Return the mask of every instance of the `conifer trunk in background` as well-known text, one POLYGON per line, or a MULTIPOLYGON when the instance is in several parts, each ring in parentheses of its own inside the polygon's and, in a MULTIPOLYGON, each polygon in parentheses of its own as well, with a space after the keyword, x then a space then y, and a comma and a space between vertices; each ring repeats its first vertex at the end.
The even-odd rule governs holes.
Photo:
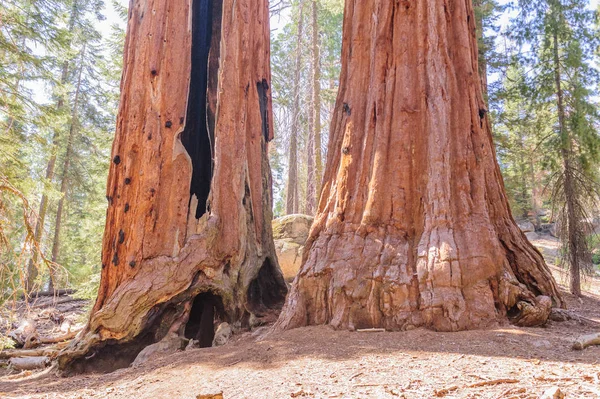
POLYGON ((400 330, 423 326, 437 330, 450 331, 486 327, 508 318, 518 325, 541 325, 547 320, 552 305, 563 306, 559 290, 540 253, 530 244, 511 216, 494 150, 478 68, 478 50, 472 4, 463 0, 428 0, 385 2, 347 0, 345 5, 340 86, 331 129, 322 196, 305 250, 303 266, 294 282, 276 328, 283 329, 326 323, 340 329, 381 328, 400 330))
POLYGON ((303 14, 303 2, 300 7, 298 23, 296 53, 293 86, 292 125, 290 131, 290 137, 288 165, 287 193, 286 196, 286 214, 294 214, 298 212, 299 208, 298 171, 298 139, 300 124, 300 81, 302 56, 303 14))
MULTIPOLYGON (((67 142, 67 146, 63 163, 60 188, 61 197, 58 203, 55 219, 54 230, 54 235, 52 249, 52 263, 58 263, 60 243, 60 237, 62 225, 62 218, 65 200, 69 183, 68 175, 73 155, 73 147, 78 128, 77 124, 78 110, 80 95, 82 74, 84 66, 83 61, 86 51, 84 46, 81 56, 82 65, 80 65, 78 75, 76 88, 71 115, 71 120, 67 142)), ((51 268, 49 272, 48 285, 48 290, 51 291, 55 289, 55 271, 51 268)))
MULTIPOLYGON (((45 220, 48 206, 48 196, 46 193, 46 188, 44 188, 37 217, 34 236, 37 243, 41 244, 43 236, 45 220)), ((59 133, 56 130, 53 135, 52 142, 50 148, 50 156, 47 166, 45 176, 45 182, 51 184, 54 177, 57 157, 59 133)), ((38 275, 38 260, 39 255, 38 251, 34 251, 32 258, 28 261, 27 274, 25 281, 25 291, 29 294, 35 287, 35 281, 38 275)), ((77 8, 78 4, 76 0, 73 1, 69 23, 68 33, 72 35, 78 13, 77 8)), ((61 85, 66 85, 69 71, 69 61, 65 61, 62 68, 60 82, 61 85)), ((59 96, 56 107, 59 112, 64 106, 65 99, 64 96, 59 96)))
MULTIPOLYGON (((308 116, 308 134, 306 146, 306 164, 307 170, 304 214, 310 215, 314 215, 314 211, 316 199, 315 184, 315 155, 314 153, 315 131, 313 107, 314 101, 311 94, 311 98, 309 103, 308 116)), ((311 93, 313 92, 313 85, 314 83, 311 78, 310 85, 311 93)))
POLYGON ((573 155, 571 138, 565 122, 565 111, 560 62, 557 33, 555 32, 553 36, 553 55, 555 78, 555 83, 561 150, 560 152, 563 164, 563 178, 562 178, 564 197, 566 209, 566 226, 563 222, 563 228, 566 227, 570 280, 570 292, 575 295, 581 296, 580 267, 580 252, 577 227, 578 223, 576 209, 574 186, 573 180, 574 176, 570 158, 573 155))
POLYGON ((320 69, 319 36, 318 7, 317 0, 311 0, 311 23, 311 52, 310 107, 308 112, 309 126, 309 135, 307 145, 307 178, 306 201, 306 214, 313 215, 318 198, 320 187, 320 177, 322 170, 321 140, 320 133, 321 125, 320 116, 320 69))
POLYGON ((99 292, 88 323, 82 334, 59 355, 59 368, 73 372, 93 370, 106 371, 128 366, 143 348, 155 342, 177 336, 209 342, 215 325, 212 320, 205 324, 206 309, 215 315, 214 323, 224 321, 243 327, 248 326, 250 318, 272 317, 282 306, 287 289, 276 258, 271 228, 272 210, 271 174, 267 154, 267 143, 274 137, 270 87, 269 11, 267 0, 195 0, 154 2, 147 0, 133 0, 130 9, 124 59, 121 100, 107 188, 108 208, 102 255, 102 271, 99 292))
POLYGON ((484 98, 487 105, 488 99, 487 59, 485 51, 484 31, 485 29, 484 20, 483 16, 484 12, 483 8, 487 0, 473 0, 473 5, 475 9, 480 8, 479 12, 475 12, 476 20, 476 26, 477 38, 480 50, 478 59, 479 63, 479 72, 484 98))
MULTIPOLYGON (((312 0, 312 63, 313 67, 312 86, 312 104, 313 124, 314 162, 314 176, 312 176, 313 188, 311 195, 312 200, 317 204, 320 196, 321 188, 321 183, 323 172, 321 128, 321 81, 321 73, 319 41, 318 0, 312 0)), ((314 213, 315 206, 311 209, 314 213)))

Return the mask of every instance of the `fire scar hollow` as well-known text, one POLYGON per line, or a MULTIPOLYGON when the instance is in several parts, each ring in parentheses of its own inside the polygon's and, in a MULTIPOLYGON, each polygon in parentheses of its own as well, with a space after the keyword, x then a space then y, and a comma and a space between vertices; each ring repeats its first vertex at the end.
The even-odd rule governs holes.
POLYGON ((269 2, 261 0, 187 0, 187 6, 173 7, 163 4, 148 13, 146 0, 134 0, 130 8, 120 108, 112 157, 120 162, 111 162, 107 191, 110 198, 102 254, 103 267, 98 295, 86 329, 58 356, 59 367, 66 372, 104 371, 127 366, 150 345, 179 345, 196 338, 202 347, 210 346, 218 323, 226 321, 235 328, 246 329, 251 321, 262 322, 266 316, 276 316, 288 291, 276 258, 272 234, 272 180, 267 147, 273 136, 269 54, 269 2), (182 21, 192 21, 192 30, 182 21), (115 358, 123 359, 119 364, 109 360, 115 358), (133 176, 126 185, 123 179, 133 176))

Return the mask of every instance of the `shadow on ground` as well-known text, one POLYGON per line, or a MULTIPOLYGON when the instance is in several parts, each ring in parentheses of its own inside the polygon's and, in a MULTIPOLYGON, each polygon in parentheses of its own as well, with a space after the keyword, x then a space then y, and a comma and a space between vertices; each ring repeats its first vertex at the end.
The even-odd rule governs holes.
POLYGON ((149 374, 158 375, 168 370, 187 370, 199 365, 206 369, 222 372, 232 368, 252 369, 277 372, 291 364, 316 361, 321 362, 347 362, 360 364, 361 359, 374 358, 384 363, 389 361, 414 367, 434 361, 437 357, 445 359, 441 363, 481 358, 500 363, 509 358, 530 361, 595 365, 600 357, 600 347, 590 348, 584 351, 573 351, 570 347, 573 340, 580 335, 600 330, 600 297, 590 294, 579 300, 565 293, 569 308, 588 319, 584 324, 573 321, 560 323, 552 322, 546 328, 518 328, 508 325, 486 330, 451 333, 439 333, 421 329, 406 332, 390 333, 360 333, 334 330, 328 327, 310 327, 288 331, 276 336, 270 335, 261 340, 256 340, 259 332, 243 334, 222 348, 197 349, 156 358, 140 368, 130 368, 103 375, 81 375, 68 378, 57 378, 50 373, 13 381, 0 381, 0 394, 29 395, 60 394, 80 389, 99 389, 123 380, 129 381, 143 379, 149 374))

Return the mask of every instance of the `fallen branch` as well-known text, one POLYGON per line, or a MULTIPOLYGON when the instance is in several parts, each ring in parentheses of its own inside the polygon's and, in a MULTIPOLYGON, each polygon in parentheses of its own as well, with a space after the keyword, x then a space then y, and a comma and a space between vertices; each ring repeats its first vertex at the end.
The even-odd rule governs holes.
POLYGON ((450 387, 441 389, 439 390, 435 390, 434 393, 436 397, 441 397, 445 396, 449 393, 453 391, 458 390, 459 388, 459 387, 455 385, 450 387))
POLYGON ((367 329, 357 329, 356 332, 363 332, 378 333, 385 332, 387 331, 383 328, 371 328, 367 329))
MULTIPOLYGON (((475 383, 464 386, 464 388, 474 388, 493 385, 513 383, 517 383, 521 381, 514 379, 496 379, 494 380, 488 380, 475 383)), ((460 388, 455 385, 449 387, 434 391, 436 397, 441 397, 445 396, 451 392, 458 390, 460 388)))
POLYGON ((60 351, 56 349, 43 348, 45 349, 20 350, 6 350, 0 351, 0 359, 9 359, 21 357, 23 358, 28 357, 38 357, 42 356, 53 357, 60 351))
POLYGON ((43 344, 53 344, 58 343, 69 340, 75 338, 75 336, 82 330, 76 330, 67 333, 61 336, 55 337, 44 337, 40 338, 40 342, 43 344))
POLYGON ((600 333, 596 333, 596 334, 585 335, 580 337, 573 343, 572 348, 576 350, 582 350, 590 346, 596 345, 600 345, 600 333))
POLYGON ((0 351, 0 360, 11 359, 17 357, 36 357, 45 356, 50 358, 54 358, 58 353, 61 349, 65 347, 67 343, 65 342, 50 347, 34 349, 18 349, 4 350, 0 351))
POLYGON ((517 383, 521 381, 514 379, 498 379, 494 380, 489 380, 476 383, 465 386, 468 388, 472 388, 485 386, 503 384, 513 383, 517 383))
POLYGON ((595 320, 587 318, 583 316, 579 315, 572 311, 558 308, 553 308, 549 317, 550 320, 558 322, 563 322, 571 320, 575 321, 580 324, 587 324, 598 325, 599 323, 595 320))
POLYGON ((85 299, 69 297, 64 297, 66 298, 61 298, 56 300, 49 303, 48 302, 40 303, 36 303, 36 304, 31 307, 33 308, 41 308, 46 307, 50 305, 55 306, 62 304, 73 302, 78 302, 85 301, 85 299))
MULTIPOLYGON (((43 291, 39 291, 30 293, 28 296, 30 300, 40 297, 49 297, 71 295, 73 294, 77 291, 73 289, 60 289, 62 290, 43 291)), ((21 299, 25 299, 24 294, 23 296, 22 294, 21 299)))

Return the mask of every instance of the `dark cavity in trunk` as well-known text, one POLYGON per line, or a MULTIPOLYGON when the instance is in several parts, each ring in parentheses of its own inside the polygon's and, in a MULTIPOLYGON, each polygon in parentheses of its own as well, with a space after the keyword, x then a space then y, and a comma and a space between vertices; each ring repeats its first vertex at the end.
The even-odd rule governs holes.
POLYGON ((181 140, 191 158, 193 170, 190 191, 190 200, 195 195, 198 201, 195 216, 198 220, 209 210, 207 202, 209 197, 213 171, 214 136, 216 101, 216 94, 218 83, 218 71, 221 31, 222 0, 193 0, 192 9, 192 38, 191 61, 191 76, 185 127, 181 135, 181 140))
POLYGON ((256 277, 249 285, 247 294, 248 302, 248 307, 251 312, 258 316, 262 316, 273 310, 280 310, 283 306, 287 292, 286 285, 281 282, 278 277, 279 275, 272 261, 268 258, 265 260, 256 277))
POLYGON ((194 339, 198 341, 201 348, 211 347, 215 334, 215 329, 218 323, 223 320, 224 310, 221 298, 213 293, 207 292, 198 294, 194 299, 187 324, 185 328, 185 337, 189 339, 194 339))

